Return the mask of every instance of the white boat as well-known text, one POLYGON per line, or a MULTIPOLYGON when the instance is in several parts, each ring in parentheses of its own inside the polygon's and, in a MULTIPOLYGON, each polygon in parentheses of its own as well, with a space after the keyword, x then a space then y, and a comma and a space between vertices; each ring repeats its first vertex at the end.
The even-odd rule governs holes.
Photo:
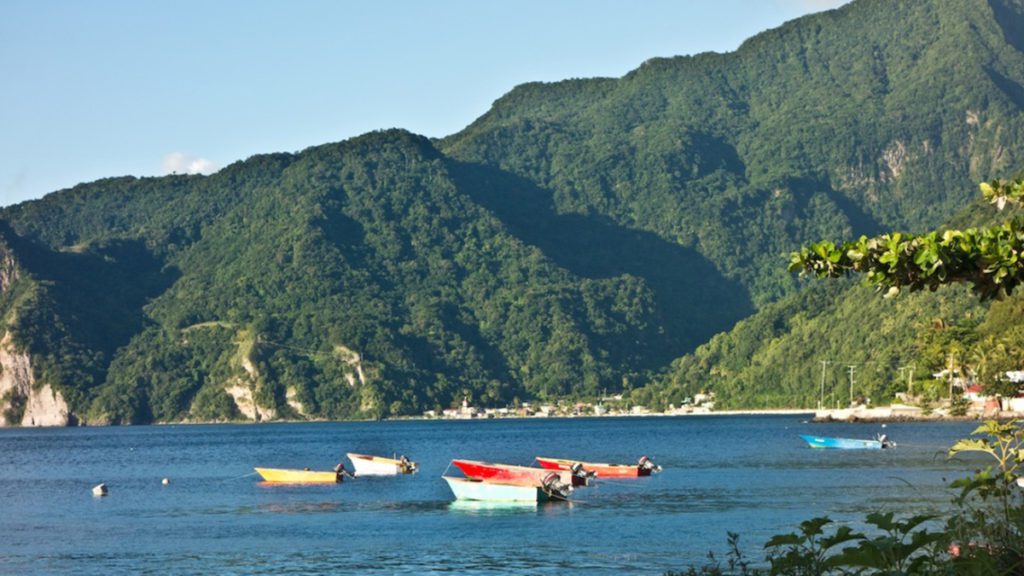
POLYGON ((376 476, 406 474, 415 473, 418 467, 416 463, 409 460, 403 456, 399 459, 395 459, 375 456, 352 453, 348 453, 347 456, 353 464, 354 468, 354 472, 356 476, 376 476))
POLYGON ((464 500, 498 502, 527 502, 531 503, 544 502, 551 499, 564 499, 563 495, 554 493, 541 486, 518 484, 508 484, 474 479, 442 476, 447 481, 457 500, 464 500))

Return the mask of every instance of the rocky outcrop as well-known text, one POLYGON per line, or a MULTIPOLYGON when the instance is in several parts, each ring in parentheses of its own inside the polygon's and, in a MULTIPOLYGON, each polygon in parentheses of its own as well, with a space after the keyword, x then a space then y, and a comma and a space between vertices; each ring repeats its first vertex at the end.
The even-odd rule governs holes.
MULTIPOLYGON (((67 404, 62 395, 47 383, 40 385, 35 382, 31 358, 27 352, 18 350, 10 330, 0 328, 3 332, 0 338, 0 426, 67 426, 72 419, 67 404)), ((15 255, 4 240, 0 239, 0 295, 9 297, 14 285, 22 280, 21 268, 15 255)), ((7 326, 12 324, 16 311, 10 311, 4 321, 7 326)))
POLYGON ((900 140, 895 140, 883 151, 881 159, 886 170, 882 172, 881 177, 882 181, 893 181, 899 179, 904 170, 909 158, 908 150, 906 144, 900 140))
POLYGON ((67 426, 70 420, 68 406, 62 395, 48 384, 36 387, 29 354, 17 351, 9 330, 0 341, 0 426, 67 426))
POLYGON ((225 390, 233 399, 239 412, 249 420, 258 421, 273 420, 276 416, 276 410, 259 406, 254 400, 251 387, 245 383, 239 381, 225 390))
POLYGON ((355 373, 345 374, 350 386, 354 387, 358 380, 358 384, 362 385, 366 385, 366 377, 363 371, 361 356, 356 352, 342 345, 335 347, 335 351, 342 360, 354 369, 355 373))
POLYGON ((13 254, 9 251, 0 249, 0 293, 6 292, 12 284, 14 284, 20 277, 19 269, 16 264, 13 254))
POLYGON ((232 397, 239 412, 249 420, 258 421, 272 420, 278 416, 274 407, 261 407, 256 401, 253 394, 253 388, 260 379, 260 374, 252 356, 255 352, 255 343, 259 340, 258 336, 250 338, 249 333, 241 332, 237 341, 239 347, 238 358, 245 375, 234 380, 226 391, 232 397))
POLYGON ((303 404, 297 399, 298 391, 293 387, 286 387, 286 400, 288 405, 298 414, 304 417, 308 415, 303 404))

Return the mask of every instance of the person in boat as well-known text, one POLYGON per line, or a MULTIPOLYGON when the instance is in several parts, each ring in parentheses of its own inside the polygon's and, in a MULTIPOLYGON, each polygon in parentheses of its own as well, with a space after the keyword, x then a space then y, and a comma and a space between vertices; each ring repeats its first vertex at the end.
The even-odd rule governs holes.
POLYGON ((409 473, 412 469, 412 464, 405 455, 401 455, 399 462, 400 469, 404 473, 409 473))
POLYGON ((336 475, 336 481, 340 483, 346 476, 353 479, 356 477, 347 470, 343 462, 339 462, 334 468, 336 475))

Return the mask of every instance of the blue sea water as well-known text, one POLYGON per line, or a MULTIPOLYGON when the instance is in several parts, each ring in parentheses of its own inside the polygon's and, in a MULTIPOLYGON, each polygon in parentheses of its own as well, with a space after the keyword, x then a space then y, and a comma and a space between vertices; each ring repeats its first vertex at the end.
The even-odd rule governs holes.
POLYGON ((709 416, 699 417, 431 421, 123 427, 0 430, 0 572, 15 574, 313 574, 343 572, 366 574, 561 574, 568 570, 586 570, 589 574, 660 573, 703 563, 708 551, 725 552, 727 531, 741 533, 741 545, 753 561, 763 559, 762 545, 771 535, 794 530, 801 521, 821 515, 858 526, 868 511, 916 513, 948 509, 952 493, 946 486, 982 462, 945 459, 945 449, 977 427, 971 423, 858 424, 809 424, 804 416, 709 416), (536 455, 631 463, 643 454, 653 458, 665 471, 649 478, 604 480, 574 492, 574 502, 500 507, 456 503, 442 477, 454 457, 529 465, 536 455), (380 455, 405 454, 421 465, 414 476, 363 478, 327 486, 272 486, 260 482, 252 466, 331 469, 348 451, 380 455), (870 438, 882 430, 900 445, 891 451, 810 450, 797 434, 870 438), (102 481, 110 487, 108 497, 92 497, 91 488, 102 481))

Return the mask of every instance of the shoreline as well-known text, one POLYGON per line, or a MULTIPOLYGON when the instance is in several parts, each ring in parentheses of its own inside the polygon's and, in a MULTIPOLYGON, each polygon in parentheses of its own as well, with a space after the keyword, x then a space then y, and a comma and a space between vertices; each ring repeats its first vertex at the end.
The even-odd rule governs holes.
MULTIPOLYGON (((129 425, 134 426, 216 425, 221 424, 256 425, 265 424, 367 422, 388 421, 527 420, 592 418, 651 418, 674 417, 757 416, 806 416, 809 423, 884 423, 941 422, 1024 419, 1024 413, 1011 411, 990 411, 970 410, 964 416, 951 416, 945 408, 926 411, 922 408, 896 404, 890 406, 871 408, 861 407, 836 409, 784 408, 702 410, 663 412, 587 414, 558 414, 521 416, 517 415, 456 417, 399 416, 379 420, 367 419, 348 419, 344 420, 310 419, 204 421, 191 420, 129 425)), ((108 427, 116 425, 79 422, 75 427, 108 427)), ((0 426, 0 429, 9 429, 23 428, 19 426, 0 426)), ((65 426, 30 426, 25 428, 56 427, 70 427, 65 426)))

